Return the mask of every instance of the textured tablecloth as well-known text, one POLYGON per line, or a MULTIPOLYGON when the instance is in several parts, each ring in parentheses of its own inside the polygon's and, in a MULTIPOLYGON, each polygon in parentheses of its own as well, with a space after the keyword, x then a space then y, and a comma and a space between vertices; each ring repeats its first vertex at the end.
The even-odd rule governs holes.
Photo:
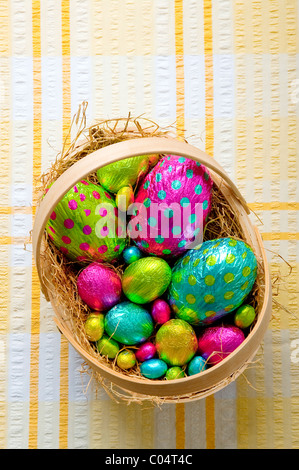
POLYGON ((189 448, 299 448, 299 363, 298 270, 299 210, 297 136, 299 85, 296 73, 298 46, 298 8, 296 0, 31 0, 0 0, 0 7, 0 284, 0 448, 136 449, 189 448), (88 120, 145 115, 162 126, 178 122, 189 142, 205 150, 220 162, 237 185, 255 213, 253 219, 263 234, 272 272, 280 272, 278 300, 289 310, 275 311, 255 363, 238 379, 220 392, 194 403, 156 407, 116 404, 101 388, 98 393, 81 371, 81 359, 56 328, 51 307, 43 298, 32 256, 30 236, 35 209, 34 188, 41 172, 48 168, 61 148, 73 116, 82 100, 88 100, 88 120))

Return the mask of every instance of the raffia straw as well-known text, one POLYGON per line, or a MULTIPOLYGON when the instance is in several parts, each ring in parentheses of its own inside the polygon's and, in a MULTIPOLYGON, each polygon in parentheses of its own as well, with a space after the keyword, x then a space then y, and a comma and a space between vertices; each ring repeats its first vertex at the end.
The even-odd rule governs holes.
MULTIPOLYGON (((39 191, 39 199, 45 194, 46 188, 52 183, 65 171, 78 160, 100 148, 124 140, 147 136, 164 136, 171 135, 175 127, 161 128, 154 122, 141 116, 134 118, 130 115, 124 118, 99 121, 86 128, 86 115, 87 103, 83 102, 73 120, 69 135, 74 133, 75 137, 67 148, 65 142, 61 151, 48 171, 41 176, 39 191)), ((78 296, 76 284, 78 274, 84 266, 68 260, 55 246, 45 232, 44 241, 43 264, 45 268, 43 274, 47 287, 55 296, 56 300, 64 309, 64 319, 70 327, 76 340, 84 349, 88 353, 100 363, 120 372, 125 375, 137 377, 143 380, 139 367, 126 371, 119 369, 116 362, 100 355, 94 343, 89 342, 85 333, 84 324, 86 317, 90 311, 86 304, 78 296)), ((234 374, 215 386, 211 389, 191 394, 185 397, 162 397, 145 396, 121 389, 105 379, 88 365, 83 363, 82 374, 89 373, 88 389, 92 381, 97 386, 101 386, 112 399, 129 403, 152 403, 159 406, 165 402, 176 402, 187 399, 192 400, 198 399, 230 383, 241 373, 237 370, 234 374)), ((245 241, 245 237, 237 216, 232 210, 219 187, 214 184, 212 198, 212 207, 209 219, 204 231, 204 240, 208 240, 230 236, 245 241)), ((259 262, 256 281, 246 301, 256 309, 258 317, 259 307, 262 303, 264 292, 264 274, 263 267, 259 262)), ((90 174, 86 179, 98 185, 95 174, 90 174)), ((279 278, 278 274, 273 281, 278 296, 279 284, 279 278)), ((123 266, 108 265, 122 274, 123 266)))

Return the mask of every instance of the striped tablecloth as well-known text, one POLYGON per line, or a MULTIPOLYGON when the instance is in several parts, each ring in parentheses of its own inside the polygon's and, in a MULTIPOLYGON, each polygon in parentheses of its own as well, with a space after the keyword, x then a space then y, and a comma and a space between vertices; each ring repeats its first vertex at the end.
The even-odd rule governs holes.
POLYGON ((297 136, 299 85, 296 73, 298 46, 298 7, 294 0, 0 0, 0 254, 0 448, 136 449, 189 448, 299 448, 299 363, 298 272, 299 210, 297 136), (81 371, 81 360, 54 326, 52 308, 40 294, 39 282, 33 261, 29 235, 35 211, 34 189, 39 176, 55 158, 68 131, 72 117, 83 100, 89 101, 88 120, 145 115, 163 126, 176 122, 189 142, 205 150, 221 163, 236 183, 256 215, 254 219, 263 234, 272 272, 281 271, 279 301, 291 312, 276 310, 255 363, 233 383, 218 393, 194 403, 156 407, 117 404, 101 390, 96 391, 81 371))

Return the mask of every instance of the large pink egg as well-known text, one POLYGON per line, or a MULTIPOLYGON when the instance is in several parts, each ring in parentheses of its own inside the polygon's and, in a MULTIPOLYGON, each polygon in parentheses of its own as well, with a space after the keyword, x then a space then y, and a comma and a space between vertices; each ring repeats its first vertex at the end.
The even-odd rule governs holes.
POLYGON ((128 233, 142 252, 168 258, 179 256, 187 249, 193 248, 202 241, 202 232, 211 209, 211 194, 213 183, 207 169, 199 163, 188 158, 171 155, 162 158, 158 163, 147 175, 142 182, 141 186, 135 197, 134 210, 128 226, 128 233))
POLYGON ((77 282, 78 294, 85 303, 94 310, 103 311, 110 309, 120 301, 122 289, 121 282, 121 278, 115 270, 105 265, 96 262, 92 263, 82 270, 78 277, 77 282))
POLYGON ((245 337, 243 331, 237 327, 228 325, 230 326, 217 326, 206 328, 200 335, 198 339, 199 353, 210 365, 214 365, 220 362, 231 353, 244 341, 245 337))

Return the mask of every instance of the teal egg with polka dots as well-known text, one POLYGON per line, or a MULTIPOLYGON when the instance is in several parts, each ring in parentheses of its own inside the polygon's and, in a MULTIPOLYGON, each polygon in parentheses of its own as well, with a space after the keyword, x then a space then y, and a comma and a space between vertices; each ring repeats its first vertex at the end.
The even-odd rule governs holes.
POLYGON ((172 270, 172 277, 168 292, 168 299, 175 316, 194 325, 200 325, 209 324, 237 309, 244 301, 252 289, 257 275, 257 259, 251 247, 243 241, 232 238, 223 238, 203 242, 197 249, 190 250, 176 262, 172 270))
POLYGON ((204 227, 207 221, 211 208, 213 182, 207 169, 198 162, 185 157, 173 155, 165 155, 146 176, 140 185, 135 197, 133 214, 128 225, 128 233, 130 237, 136 244, 140 250, 150 255, 154 255, 169 259, 180 256, 188 249, 193 248, 201 242, 204 227))

